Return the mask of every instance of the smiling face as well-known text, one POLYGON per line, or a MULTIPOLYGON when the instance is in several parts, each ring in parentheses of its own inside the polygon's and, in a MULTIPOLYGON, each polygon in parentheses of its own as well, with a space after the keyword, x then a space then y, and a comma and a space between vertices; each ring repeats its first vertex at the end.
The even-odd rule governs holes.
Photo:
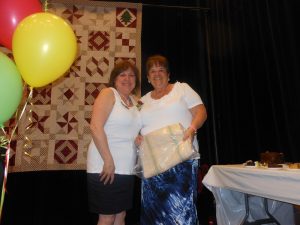
POLYGON ((166 88, 166 87, 168 84, 169 77, 169 73, 168 73, 166 68, 158 64, 154 64, 148 71, 148 79, 153 87, 154 89, 158 90, 166 88))
POLYGON ((169 64, 167 58, 161 55, 154 55, 152 56, 151 56, 147 59, 146 64, 147 76, 149 81, 152 85, 155 90, 157 91, 161 91, 167 87, 169 83, 168 84, 170 72, 169 71, 169 64))
POLYGON ((109 87, 113 87, 123 94, 123 95, 136 94, 140 86, 139 73, 139 72, 136 66, 127 61, 123 61, 117 64, 116 64, 112 71, 111 71, 109 84, 108 85, 109 87))
POLYGON ((132 92, 136 85, 136 76, 132 69, 130 68, 128 68, 128 69, 122 72, 116 77, 114 85, 118 92, 126 96, 128 96, 132 92))

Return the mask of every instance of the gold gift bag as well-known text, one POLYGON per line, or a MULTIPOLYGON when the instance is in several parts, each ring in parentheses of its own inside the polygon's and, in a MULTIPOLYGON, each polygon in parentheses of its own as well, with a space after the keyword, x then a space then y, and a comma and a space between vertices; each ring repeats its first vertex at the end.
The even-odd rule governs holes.
POLYGON ((140 151, 139 155, 142 166, 144 178, 148 178, 164 172, 174 166, 192 157, 195 152, 190 139, 183 141, 184 129, 181 124, 173 124, 168 126, 167 126, 151 132, 144 136, 144 139, 140 147, 140 151))

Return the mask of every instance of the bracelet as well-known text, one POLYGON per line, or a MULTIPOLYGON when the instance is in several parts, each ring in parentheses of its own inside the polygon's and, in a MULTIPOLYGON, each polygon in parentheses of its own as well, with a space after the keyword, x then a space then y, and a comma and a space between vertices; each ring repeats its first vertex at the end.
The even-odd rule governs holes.
POLYGON ((197 134, 197 129, 192 125, 190 125, 189 128, 191 128, 194 132, 194 134, 197 134))

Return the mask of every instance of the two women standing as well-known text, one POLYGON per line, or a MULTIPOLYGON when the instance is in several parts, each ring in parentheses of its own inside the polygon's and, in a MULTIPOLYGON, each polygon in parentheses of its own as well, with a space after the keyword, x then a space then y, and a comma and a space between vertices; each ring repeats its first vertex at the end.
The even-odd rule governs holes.
MULTIPOLYGON (((90 208, 94 212, 99 213, 98 225, 111 224, 118 225, 124 224, 125 211, 131 206, 133 177, 132 173, 135 162, 135 153, 133 140, 139 133, 143 136, 152 131, 174 123, 181 123, 185 129, 184 140, 190 138, 193 142, 194 147, 198 152, 198 144, 195 135, 197 130, 202 126, 206 119, 206 110, 200 97, 188 84, 177 82, 173 84, 168 82, 170 75, 168 61, 164 56, 156 55, 147 59, 146 67, 148 80, 154 89, 141 98, 143 105, 140 111, 135 107, 136 101, 131 95, 138 82, 138 74, 136 69, 131 67, 119 72, 113 84, 114 89, 110 88, 102 90, 95 102, 93 110, 91 125, 93 140, 90 144, 88 158, 88 184, 90 208), (116 129, 120 130, 121 136, 125 134, 126 138, 116 140, 116 129), (125 107, 119 113, 115 112, 121 106, 125 107), (127 191, 119 191, 126 186, 127 191), (113 142, 122 143, 122 145, 115 145, 113 142), (125 70, 127 74, 122 78, 125 70), (114 192, 112 186, 116 186, 114 192), (131 116, 125 117, 126 113, 131 116), (128 165, 126 170, 124 164, 128 165), (128 204, 124 204, 126 200, 128 204)), ((198 159, 191 159, 177 165, 165 172, 153 177, 142 180, 141 225, 172 225, 176 224, 197 225, 197 217, 196 206, 198 159)), ((136 144, 140 144, 142 137, 136 139, 136 144)))

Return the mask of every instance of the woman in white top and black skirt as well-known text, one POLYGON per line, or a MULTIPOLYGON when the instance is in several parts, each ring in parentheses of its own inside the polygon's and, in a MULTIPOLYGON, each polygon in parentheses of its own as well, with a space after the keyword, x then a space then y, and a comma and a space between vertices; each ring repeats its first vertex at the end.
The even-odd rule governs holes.
POLYGON ((111 72, 109 88, 103 88, 94 102, 90 126, 92 135, 92 140, 89 146, 87 160, 87 182, 89 206, 91 212, 99 214, 98 225, 125 225, 125 220, 126 211, 132 207, 134 178, 133 170, 136 160, 136 153, 134 145, 134 140, 140 130, 141 126, 139 114, 133 94, 139 86, 139 73, 137 68, 129 62, 124 62, 117 64, 111 72))

